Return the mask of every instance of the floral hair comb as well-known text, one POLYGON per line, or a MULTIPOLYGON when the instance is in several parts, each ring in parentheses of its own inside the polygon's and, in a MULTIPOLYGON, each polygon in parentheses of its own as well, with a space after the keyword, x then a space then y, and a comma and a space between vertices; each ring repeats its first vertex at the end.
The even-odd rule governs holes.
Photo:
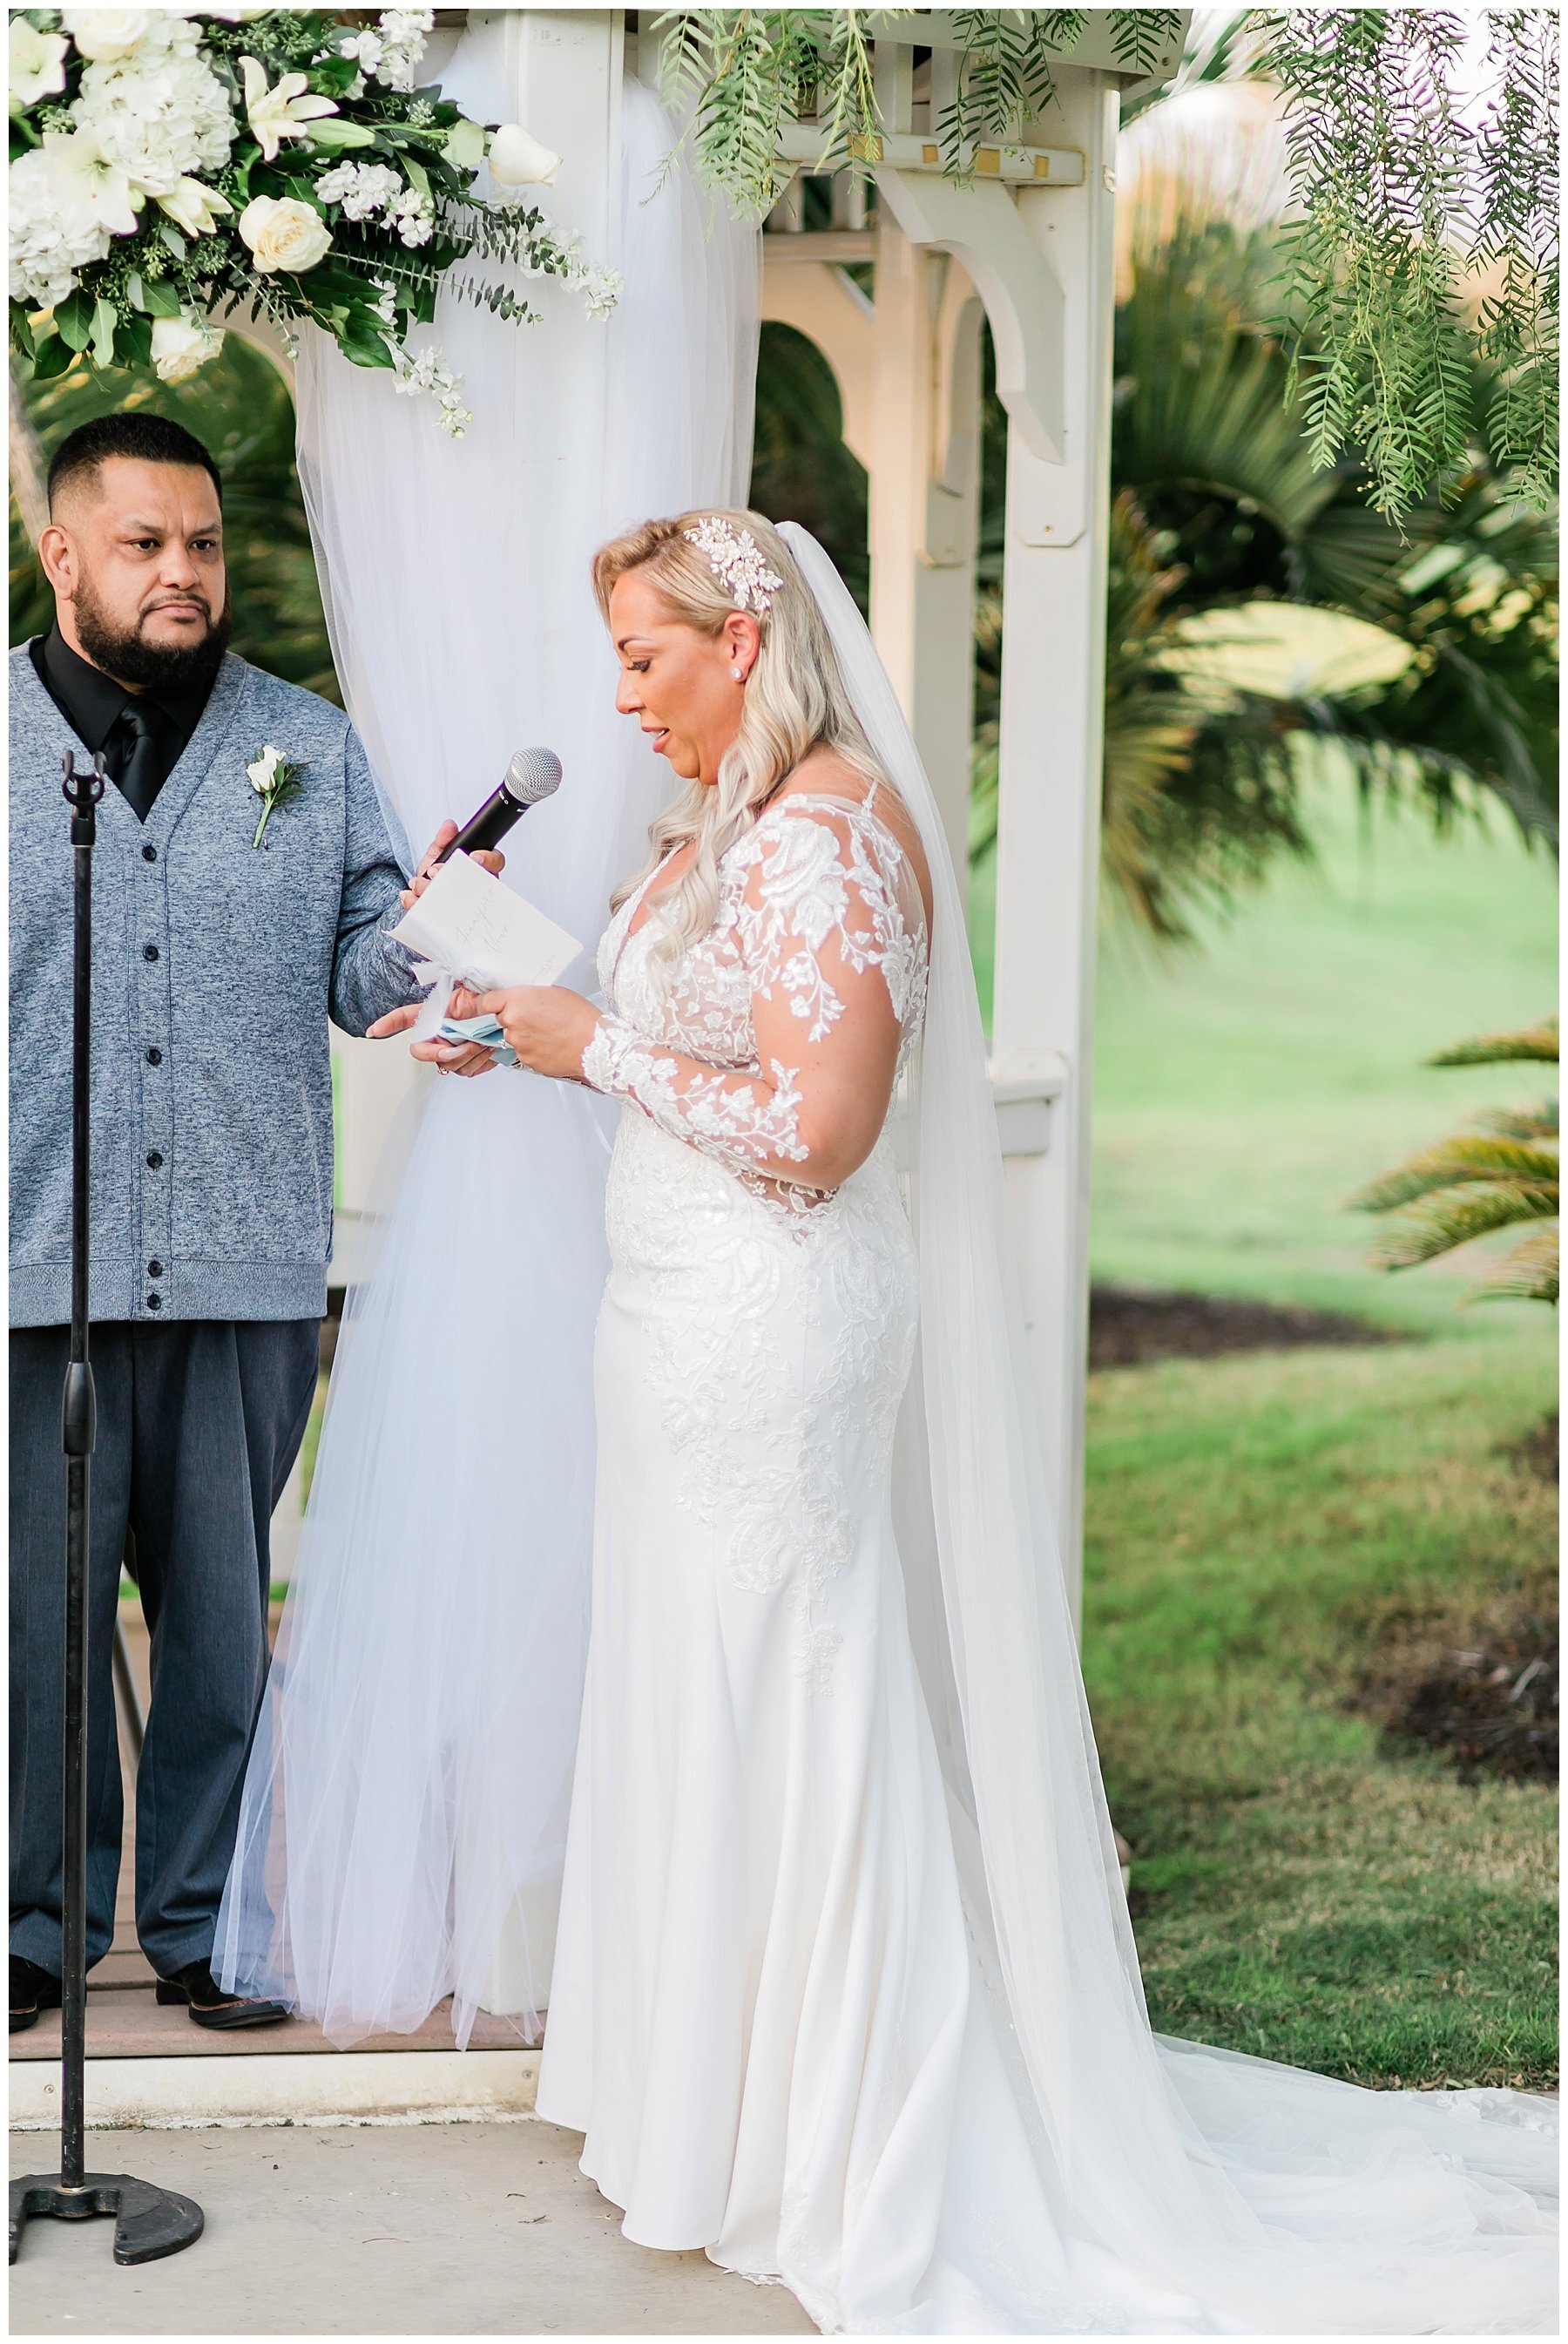
POLYGON ((716 579, 727 589, 739 609, 751 608, 760 616, 769 613, 773 592, 781 588, 784 580, 767 567, 752 533, 748 529, 738 531, 719 516, 710 516, 683 534, 705 556, 716 579))

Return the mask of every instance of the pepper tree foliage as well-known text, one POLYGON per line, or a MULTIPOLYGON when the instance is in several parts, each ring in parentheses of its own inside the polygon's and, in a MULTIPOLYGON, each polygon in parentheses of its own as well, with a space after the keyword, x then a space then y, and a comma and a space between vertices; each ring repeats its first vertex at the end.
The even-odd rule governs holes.
MULTIPOLYGON (((1462 122, 1453 89, 1466 23, 1454 10, 1339 7, 1249 11, 1240 24, 1259 73, 1278 82, 1286 100, 1288 159, 1298 217, 1287 243, 1278 324, 1292 359, 1289 391, 1301 386, 1312 463, 1329 469, 1348 450, 1362 460, 1371 504, 1400 528, 1423 496, 1455 492, 1477 433, 1477 362, 1493 389, 1484 416, 1492 455, 1518 498, 1543 504, 1557 477, 1556 14, 1543 5, 1486 12, 1498 96, 1479 130, 1462 122), (1467 316, 1461 293, 1467 271, 1483 272, 1480 308, 1467 316)), ((789 175, 778 152, 779 130, 813 110, 824 135, 823 169, 873 166, 880 153, 870 25, 891 11, 841 9, 678 8, 660 15, 666 95, 691 107, 690 140, 700 176, 741 212, 766 213, 789 175)), ((1017 141, 1053 102, 1052 63, 1071 53, 1091 18, 1089 10, 1009 8, 952 11, 958 45, 956 95, 935 123, 944 167, 957 179, 972 174, 977 143, 1017 141)), ((1148 71, 1168 46, 1180 13, 1145 8, 1103 11, 1113 50, 1130 70, 1148 71)))
POLYGON ((1294 10, 1261 15, 1262 60, 1285 94, 1289 168, 1299 217, 1290 238, 1286 325, 1315 461, 1328 466, 1344 447, 1357 447, 1367 468, 1371 502, 1398 523, 1431 482, 1445 485, 1463 464, 1475 430, 1468 360, 1480 357, 1498 376, 1487 419, 1492 452, 1523 498, 1544 502, 1556 478, 1559 267, 1557 243, 1557 19, 1551 9, 1528 7, 1488 12, 1489 62, 1499 93, 1479 131, 1460 119, 1453 86, 1468 20, 1442 8, 1294 10), (1473 318, 1461 306, 1461 278, 1478 270, 1485 288, 1473 318))

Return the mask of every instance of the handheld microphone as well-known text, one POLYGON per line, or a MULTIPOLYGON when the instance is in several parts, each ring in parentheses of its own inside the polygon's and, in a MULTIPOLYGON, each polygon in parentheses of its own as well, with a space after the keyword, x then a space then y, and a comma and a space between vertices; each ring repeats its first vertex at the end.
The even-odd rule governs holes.
POLYGON ((502 783, 436 859, 437 867, 457 851, 467 853, 494 848, 529 808, 553 794, 560 783, 563 771, 558 757, 548 748, 538 746, 515 753, 502 783))

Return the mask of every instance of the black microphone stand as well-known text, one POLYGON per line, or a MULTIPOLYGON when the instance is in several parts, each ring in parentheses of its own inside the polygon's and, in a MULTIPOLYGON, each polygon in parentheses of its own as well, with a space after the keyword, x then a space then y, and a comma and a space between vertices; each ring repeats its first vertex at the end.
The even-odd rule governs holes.
POLYGON ((77 773, 74 753, 64 758, 64 793, 72 807, 71 835, 75 864, 74 966, 72 1326, 61 1421, 67 1477, 65 1691, 61 2158, 59 2176, 32 2175, 10 2183, 10 2262, 16 2261, 22 2230, 30 2216, 48 2215, 70 2220, 115 2216, 114 2259, 124 2266, 174 2254, 200 2237, 205 2218, 195 2201, 125 2175, 88 2174, 84 2168, 86 1973, 86 1680, 91 1460, 95 1440, 95 1400, 89 1355, 89 1197, 92 851, 95 841, 95 808, 106 789, 104 758, 96 756, 92 773, 77 773))

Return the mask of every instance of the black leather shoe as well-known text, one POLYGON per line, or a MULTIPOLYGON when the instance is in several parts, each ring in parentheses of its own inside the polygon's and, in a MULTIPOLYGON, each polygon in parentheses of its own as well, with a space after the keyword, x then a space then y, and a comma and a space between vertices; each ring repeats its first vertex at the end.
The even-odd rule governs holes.
POLYGON ((62 2000, 61 1979, 24 1957, 13 1954, 10 1957, 10 2032, 24 2031, 35 2025, 44 2010, 59 2007, 62 2000))
POLYGON ((216 2030, 265 2026, 279 2022, 291 2016, 288 2006, 281 2002, 246 1998, 226 1993, 214 1979, 208 1964, 199 1960, 187 1964, 170 1977, 159 1977, 155 1994, 159 2005, 186 2005, 193 2023, 216 2030))

